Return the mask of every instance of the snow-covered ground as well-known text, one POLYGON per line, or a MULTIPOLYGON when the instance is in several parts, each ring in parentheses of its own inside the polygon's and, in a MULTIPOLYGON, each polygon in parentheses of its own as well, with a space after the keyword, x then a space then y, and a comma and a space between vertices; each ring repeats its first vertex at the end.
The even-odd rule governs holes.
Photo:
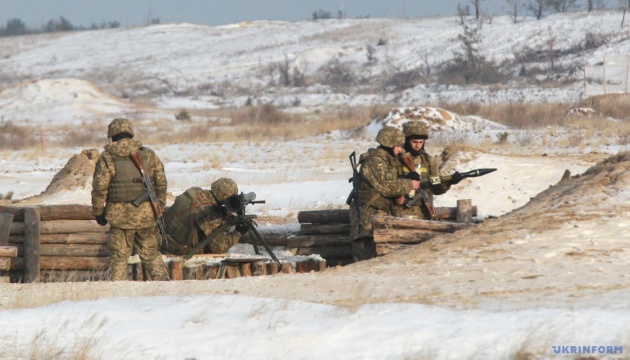
MULTIPOLYGON (((481 178, 467 179, 436 199, 436 206, 454 206, 457 199, 472 199, 484 223, 392 255, 323 272, 220 280, 161 283, 108 283, 0 284, 0 348, 6 358, 89 358, 232 359, 241 357, 323 359, 475 359, 576 358, 594 353, 596 358, 627 358, 630 347, 630 283, 627 276, 630 204, 628 158, 615 156, 629 150, 628 146, 602 141, 580 147, 561 147, 537 142, 529 146, 476 146, 507 128, 466 114, 454 114, 444 128, 429 120, 433 133, 467 131, 471 145, 444 162, 444 172, 491 167, 499 170, 481 178), (558 184, 566 169, 574 176, 558 184)), ((224 81, 251 87, 255 101, 288 105, 300 100, 294 111, 312 111, 341 104, 367 105, 377 103, 418 107, 437 97, 458 101, 505 102, 578 101, 582 86, 500 89, 421 86, 394 94, 343 94, 315 84, 301 90, 269 87, 269 65, 287 60, 312 72, 337 55, 369 76, 393 67, 406 68, 423 61, 425 53, 433 64, 452 55, 461 28, 456 17, 400 20, 370 19, 291 23, 262 21, 219 27, 177 24, 100 31, 0 39, 0 65, 5 74, 0 93, 0 125, 9 121, 32 126, 35 139, 45 138, 67 125, 106 131, 106 124, 120 114, 143 126, 159 126, 167 118, 173 128, 181 125, 171 115, 179 108, 202 109, 244 104, 248 96, 218 87, 224 81), (375 43, 383 37, 388 45, 376 51, 377 65, 366 66, 366 42, 375 43), (167 81, 171 90, 158 94, 151 92, 167 81), (150 101, 137 105, 144 90, 150 92, 150 101)), ((182 144, 148 143, 165 163, 171 199, 191 186, 207 187, 216 177, 234 177, 243 192, 253 191, 267 203, 248 207, 250 213, 294 220, 298 210, 343 208, 350 189, 348 154, 375 146, 373 135, 384 122, 397 123, 396 115, 379 121, 365 120, 366 127, 354 137, 342 131, 287 141, 235 142, 182 144)), ((16 200, 44 193, 25 202, 89 204, 90 174, 69 188, 45 193, 54 175, 83 148, 40 146, 32 148, 0 151, 0 194, 11 192, 16 200)), ((584 38, 586 29, 601 33, 619 31, 619 12, 555 15, 538 22, 529 18, 514 26, 508 17, 497 17, 483 27, 485 52, 499 60, 509 57, 514 48, 542 42, 553 33, 562 47, 584 38)), ((630 42, 621 36, 602 48, 580 54, 583 65, 600 63, 603 56, 629 53, 630 42)), ((443 149, 428 141, 430 154, 439 155, 443 149)), ((103 142, 95 141, 91 148, 102 149, 103 142)))

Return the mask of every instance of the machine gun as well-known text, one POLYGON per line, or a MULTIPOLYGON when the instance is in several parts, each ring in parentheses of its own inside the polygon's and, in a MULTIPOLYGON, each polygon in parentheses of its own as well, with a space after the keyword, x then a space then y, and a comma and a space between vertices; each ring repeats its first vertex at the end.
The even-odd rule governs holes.
MULTIPOLYGON (((461 175, 461 179, 472 177, 477 177, 482 176, 497 170, 496 168, 483 168, 479 169, 476 169, 461 173, 456 172, 451 175, 431 177, 428 182, 421 182, 421 188, 420 193, 423 195, 419 197, 416 196, 409 200, 404 206, 407 208, 409 208, 417 203, 422 199, 427 204, 427 208, 432 208, 432 206, 428 206, 429 200, 426 191, 421 190, 434 185, 438 185, 444 182, 452 181, 450 180, 457 174, 461 175)), ((431 215, 432 219, 435 218, 435 213, 430 210, 429 211, 431 215)), ((413 174, 410 178, 417 180, 420 180, 413 174)))
MULTIPOLYGON (((159 203, 152 179, 145 171, 142 158, 140 152, 137 151, 129 155, 132 161, 139 171, 142 177, 142 182, 145 189, 145 193, 150 202, 158 228, 161 240, 159 245, 161 246, 162 242, 168 243, 168 237, 165 228, 162 209, 159 203)), ((142 195, 134 201, 134 205, 139 206, 143 200, 137 203, 136 202, 145 195, 142 195)))
POLYGON ((268 244, 262 237, 256 228, 257 224, 253 220, 257 218, 257 215, 245 215, 245 208, 247 204, 264 204, 266 200, 255 200, 256 194, 252 192, 246 194, 242 193, 233 195, 224 200, 220 207, 223 220, 220 226, 201 242, 200 242, 184 257, 185 261, 189 259, 212 241, 216 237, 223 233, 227 230, 236 228, 238 226, 245 226, 254 236, 253 244, 256 254, 260 256, 258 245, 261 244, 275 262, 279 263, 279 261, 268 244))

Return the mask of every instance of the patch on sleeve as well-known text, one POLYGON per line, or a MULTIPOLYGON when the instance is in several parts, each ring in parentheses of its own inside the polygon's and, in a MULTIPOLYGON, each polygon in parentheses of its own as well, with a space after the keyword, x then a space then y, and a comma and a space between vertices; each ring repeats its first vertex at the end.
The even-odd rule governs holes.
POLYGON ((394 173, 389 171, 384 173, 384 179, 387 181, 393 181, 395 178, 394 173))

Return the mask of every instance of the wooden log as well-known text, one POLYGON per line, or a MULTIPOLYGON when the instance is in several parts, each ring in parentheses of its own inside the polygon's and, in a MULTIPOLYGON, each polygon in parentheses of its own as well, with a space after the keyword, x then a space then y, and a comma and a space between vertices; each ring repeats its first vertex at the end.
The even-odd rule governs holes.
MULTIPOLYGON (((56 234, 40 234, 40 244, 90 244, 92 245, 107 244, 108 234, 106 233, 97 233, 88 232, 84 233, 56 234)), ((10 244, 24 244, 24 234, 21 235, 10 235, 8 239, 10 244)))
POLYGON ((201 265, 197 265, 193 266, 184 266, 183 269, 183 273, 184 279, 189 280, 202 280, 204 279, 203 266, 201 265))
POLYGON ((9 271, 11 268, 11 257, 0 257, 0 270, 7 271, 9 271))
POLYGON ((444 234, 443 232, 439 232, 428 230, 402 229, 376 229, 375 227, 373 234, 375 243, 378 244, 386 243, 405 244, 418 244, 428 240, 436 236, 444 234))
POLYGON ((252 276, 252 272, 251 263, 245 263, 241 264, 241 273, 243 277, 248 277, 252 276))
POLYGON ((17 257, 18 255, 18 248, 15 246, 0 246, 0 257, 17 257))
POLYGON ((252 275, 255 276, 262 276, 267 274, 267 267, 264 261, 256 261, 252 263, 252 275))
POLYGON ((332 210, 324 210, 302 211, 298 212, 297 218, 299 223, 328 224, 344 224, 350 222, 349 217, 349 209, 334 209, 332 210))
POLYGON ((11 224, 13 220, 14 215, 10 213, 0 213, 0 246, 9 244, 8 243, 8 238, 10 234, 11 224))
MULTIPOLYGON (((56 220, 52 221, 42 221, 40 227, 41 227, 40 234, 58 234, 81 233, 89 232, 100 233, 104 233, 109 229, 109 225, 103 226, 98 225, 95 221, 87 220, 56 220)), ((13 222, 11 226, 11 234, 24 234, 26 230, 26 223, 13 222)))
POLYGON ((346 224, 300 224, 300 235, 312 235, 335 234, 350 234, 350 223, 346 224))
POLYGON ((335 258, 352 258, 352 249, 351 244, 341 246, 324 246, 302 247, 298 248, 296 255, 301 255, 306 256, 319 254, 323 258, 327 260, 335 258))
POLYGON ((288 274, 295 273, 295 270, 292 264, 293 263, 287 262, 281 264, 281 269, 282 273, 288 274))
POLYGON ((307 261, 298 261, 297 263, 296 261, 296 265, 295 269, 296 273, 306 273, 309 271, 307 261))
POLYGON ((225 277, 228 279, 232 279, 236 278, 241 277, 241 273, 240 266, 238 265, 224 265, 225 267, 225 277))
POLYGON ((24 213, 24 232, 25 238, 24 261, 25 282, 29 283, 38 281, 39 279, 41 267, 40 260, 40 211, 38 207, 28 207, 24 213))
POLYGON ((68 220, 96 220, 92 213, 92 207, 88 205, 68 204, 60 204, 58 205, 46 205, 40 206, 41 216, 41 221, 68 220))
POLYGON ((277 262, 273 261, 267 263, 267 274, 269 275, 273 275, 277 274, 279 270, 279 266, 277 262))
POLYGON ((80 257, 106 257, 110 255, 109 248, 105 245, 96 245, 74 244, 40 244, 40 256, 57 256, 80 257))
POLYGON ((316 268, 315 266, 315 271, 319 272, 324 271, 327 265, 327 263, 325 259, 320 260, 316 261, 315 260, 316 268))
MULTIPOLYGON (((266 243, 270 246, 286 246, 287 240, 288 235, 284 234, 270 233, 269 234, 265 233, 261 233, 261 236, 266 243)), ((252 244, 255 238, 250 232, 243 235, 239 241, 241 243, 245 243, 252 244)), ((262 243, 257 245, 262 246, 262 243)))
POLYGON ((184 279, 183 272, 183 259, 181 258, 174 258, 169 261, 168 266, 170 278, 172 280, 178 281, 184 279))
POLYGON ((474 225, 470 223, 461 223, 445 222, 425 220, 404 218, 391 216, 376 215, 371 218, 375 228, 384 227, 392 228, 394 229, 389 231, 398 231, 401 229, 428 230, 432 231, 452 233, 458 230, 464 229, 474 225))
MULTIPOLYGON (((324 210, 302 211, 298 213, 298 222, 301 224, 307 223, 316 224, 338 224, 349 223, 349 209, 336 209, 334 210, 324 210)), ((436 217, 440 220, 444 220, 457 221, 457 207, 436 207, 435 209, 436 217)), ((477 216, 477 207, 472 205, 472 217, 477 216)))
POLYGON ((24 211, 27 207, 23 206, 5 205, 0 205, 0 213, 7 213, 13 215, 13 221, 16 222, 23 222, 24 220, 24 211))
POLYGON ((457 223, 472 223, 472 199, 463 199, 461 200, 457 200, 457 223))
POLYGON ((294 236, 288 239, 287 243, 287 247, 290 248, 317 246, 338 245, 351 244, 351 241, 349 235, 316 235, 294 236))
POLYGON ((215 263, 211 264, 203 264, 204 274, 204 279, 216 279, 221 268, 221 265, 218 263, 215 263))

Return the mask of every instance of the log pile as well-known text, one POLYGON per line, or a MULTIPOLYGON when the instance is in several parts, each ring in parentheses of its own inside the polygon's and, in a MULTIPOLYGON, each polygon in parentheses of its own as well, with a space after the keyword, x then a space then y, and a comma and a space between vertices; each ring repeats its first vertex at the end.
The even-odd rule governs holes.
MULTIPOLYGON (((0 206, 0 240, 0 244, 12 248, 6 251, 11 257, 0 254, 0 281, 23 282, 93 281, 106 279, 109 265, 109 251, 107 247, 107 233, 109 225, 103 227, 97 224, 91 212, 91 207, 82 205, 46 205, 33 207, 0 206)), ((201 265, 191 262, 185 266, 182 259, 166 259, 172 279, 229 278, 259 274, 264 275, 270 274, 321 271, 325 266, 325 262, 320 258, 311 258, 306 257, 283 262, 279 265, 273 262, 247 261, 237 266, 229 263, 207 264, 201 265), (248 267, 258 269, 248 271, 248 267)), ((140 281, 151 280, 135 256, 128 263, 128 279, 140 281)), ((286 243, 286 235, 283 240, 278 237, 275 242, 286 243)))
MULTIPOLYGON (((287 239, 287 245, 290 250, 299 255, 305 255, 318 254, 326 260, 328 266, 345 265, 352 262, 352 247, 350 237, 350 209, 337 209, 333 210, 326 210, 304 211, 298 213, 298 221, 300 225, 300 233, 287 239)), ((471 226, 471 218, 477 216, 477 206, 471 206, 470 200, 458 200, 458 207, 435 207, 435 213, 439 221, 431 221, 383 216, 375 216, 372 220, 375 226, 374 237, 377 248, 377 255, 385 255, 393 251, 420 243, 440 234, 449 233, 471 226)))

